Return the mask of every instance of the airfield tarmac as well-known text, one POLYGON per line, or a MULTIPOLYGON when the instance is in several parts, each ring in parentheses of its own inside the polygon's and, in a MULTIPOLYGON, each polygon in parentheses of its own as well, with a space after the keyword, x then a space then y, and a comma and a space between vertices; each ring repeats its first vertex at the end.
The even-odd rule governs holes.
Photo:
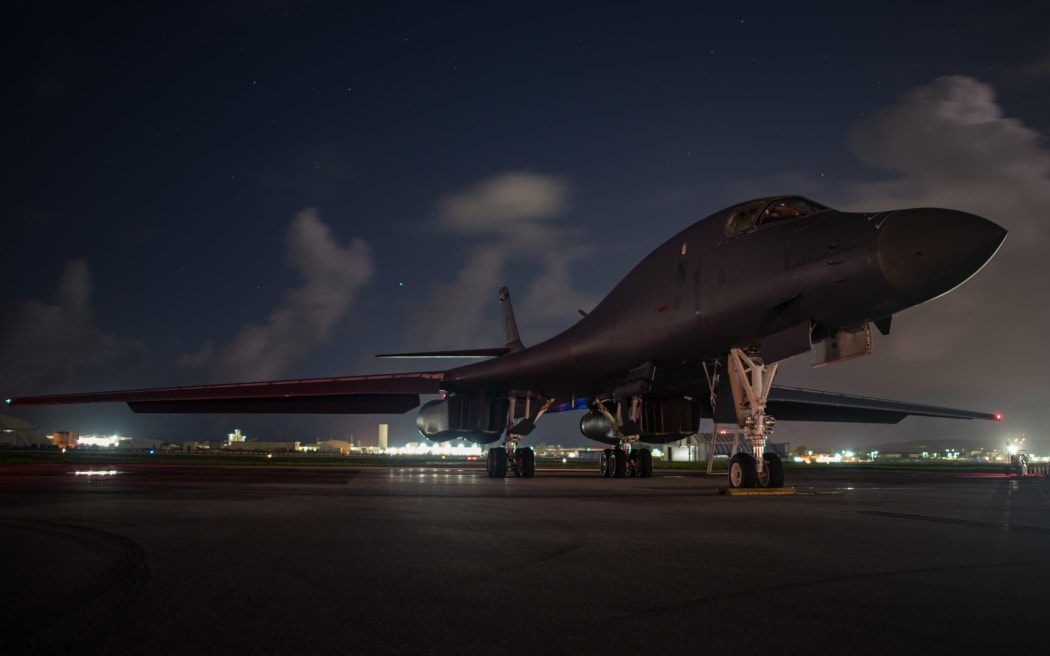
POLYGON ((0 467, 1 653, 319 654, 324 653, 614 654, 747 653, 1043 653, 1050 639, 1045 625, 1050 589, 1050 480, 848 469, 788 471, 797 496, 731 497, 716 494, 726 477, 657 471, 651 479, 603 479, 594 471, 538 471, 535 479, 488 479, 480 468, 321 468, 136 465, 92 468, 117 474, 78 474, 68 465, 0 467))

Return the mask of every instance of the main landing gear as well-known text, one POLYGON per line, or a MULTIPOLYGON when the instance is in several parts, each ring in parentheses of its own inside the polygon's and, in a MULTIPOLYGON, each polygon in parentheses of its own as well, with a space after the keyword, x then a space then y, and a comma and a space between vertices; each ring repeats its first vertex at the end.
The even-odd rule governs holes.
POLYGON ((744 429, 745 439, 751 448, 751 453, 745 452, 736 453, 730 460, 729 471, 729 485, 733 488, 784 488, 784 474, 782 461, 777 454, 765 451, 769 434, 773 432, 774 418, 765 413, 767 399, 776 371, 777 363, 766 365, 757 354, 747 355, 741 349, 733 348, 729 355, 729 371, 731 375, 731 385, 739 423, 744 429))
POLYGON ((486 471, 489 477, 502 478, 506 476, 509 470, 516 477, 532 478, 535 474, 535 453, 531 448, 523 447, 515 449, 514 458, 509 457, 506 446, 501 445, 490 448, 487 453, 486 471))
POLYGON ((614 449, 605 449, 600 457, 600 472, 602 477, 613 477, 617 478, 630 477, 641 477, 646 478, 652 476, 652 454, 649 448, 637 448, 625 452, 620 446, 614 449))
POLYGON ((632 400, 630 418, 621 425, 600 400, 596 399, 594 407, 600 412, 614 429, 620 440, 615 448, 605 449, 600 456, 599 470, 602 477, 638 477, 647 478, 652 476, 652 453, 650 449, 638 446, 641 431, 638 422, 641 400, 637 395, 632 400))
POLYGON ((520 421, 515 426, 517 395, 511 394, 509 401, 507 437, 502 445, 491 447, 487 453, 486 471, 489 477, 504 478, 509 472, 517 477, 532 478, 535 474, 535 452, 530 448, 520 446, 521 439, 532 431, 540 417, 548 410, 555 400, 553 397, 547 399, 535 413, 530 415, 531 397, 525 396, 525 412, 520 421))

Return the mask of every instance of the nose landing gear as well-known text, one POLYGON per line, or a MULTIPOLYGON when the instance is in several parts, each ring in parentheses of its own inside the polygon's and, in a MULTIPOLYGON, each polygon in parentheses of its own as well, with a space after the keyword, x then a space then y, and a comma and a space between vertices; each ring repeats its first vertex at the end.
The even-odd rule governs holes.
POLYGON ((732 457, 729 468, 729 483, 731 488, 784 488, 783 464, 777 454, 765 451, 769 435, 774 431, 775 419, 765 413, 767 399, 777 368, 777 363, 766 365, 757 354, 749 355, 735 347, 729 353, 729 371, 731 375, 731 385, 739 423, 743 426, 746 441, 751 446, 751 453, 741 452, 732 457))

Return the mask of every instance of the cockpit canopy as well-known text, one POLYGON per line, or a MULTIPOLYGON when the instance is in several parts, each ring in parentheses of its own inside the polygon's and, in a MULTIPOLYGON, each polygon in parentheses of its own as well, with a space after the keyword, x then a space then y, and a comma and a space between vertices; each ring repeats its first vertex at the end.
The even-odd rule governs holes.
POLYGON ((761 226, 784 220, 798 218, 829 209, 825 206, 800 196, 779 197, 758 199, 730 209, 725 226, 725 231, 728 236, 740 234, 761 226))

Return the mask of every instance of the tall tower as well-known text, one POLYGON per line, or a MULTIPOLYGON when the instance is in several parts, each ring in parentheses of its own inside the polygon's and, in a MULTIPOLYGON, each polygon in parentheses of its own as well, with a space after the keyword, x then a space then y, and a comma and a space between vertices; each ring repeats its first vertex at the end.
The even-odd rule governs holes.
POLYGON ((385 452, 388 448, 388 424, 383 423, 378 426, 378 449, 385 452))

